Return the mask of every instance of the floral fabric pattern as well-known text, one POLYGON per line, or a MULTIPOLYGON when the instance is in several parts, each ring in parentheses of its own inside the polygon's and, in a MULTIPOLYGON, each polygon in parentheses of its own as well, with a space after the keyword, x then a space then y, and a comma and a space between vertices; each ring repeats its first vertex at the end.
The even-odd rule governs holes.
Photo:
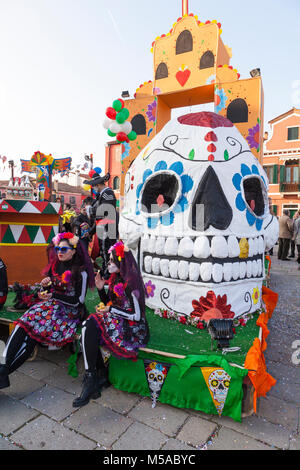
MULTIPOLYGON (((145 319, 142 315, 140 321, 132 321, 121 317, 110 312, 94 313, 89 318, 93 318, 101 332, 101 346, 109 350, 116 358, 126 358, 136 360, 137 358, 138 349, 146 345, 148 336, 148 327, 145 319)), ((113 303, 113 306, 129 312, 131 311, 131 304, 129 299, 125 290, 124 290, 122 295, 115 296, 115 286, 119 284, 117 276, 113 276, 112 280, 109 284, 109 292, 110 304, 113 303)))
POLYGON ((30 308, 17 322, 27 332, 29 336, 41 343, 44 343, 60 347, 72 341, 76 333, 77 328, 79 324, 78 309, 73 307, 68 307, 55 300, 51 299, 49 301, 41 302, 30 308))

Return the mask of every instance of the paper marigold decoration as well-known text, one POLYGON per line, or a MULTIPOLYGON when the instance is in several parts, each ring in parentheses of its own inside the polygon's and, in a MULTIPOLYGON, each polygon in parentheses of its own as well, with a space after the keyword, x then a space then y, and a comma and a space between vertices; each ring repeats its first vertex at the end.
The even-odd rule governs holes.
POLYGON ((225 319, 234 317, 234 312, 231 311, 231 305, 227 303, 227 297, 225 293, 223 296, 218 295, 217 298, 213 291, 208 291, 206 297, 200 297, 199 301, 193 300, 192 305, 194 309, 191 313, 191 316, 195 317, 199 317, 199 319, 207 321, 213 318, 225 319))

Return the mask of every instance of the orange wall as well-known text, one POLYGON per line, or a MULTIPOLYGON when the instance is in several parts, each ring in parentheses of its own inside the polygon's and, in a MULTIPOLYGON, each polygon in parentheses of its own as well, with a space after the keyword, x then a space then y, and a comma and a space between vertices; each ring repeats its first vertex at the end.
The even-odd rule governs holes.
MULTIPOLYGON (((291 149, 300 148, 300 138, 298 140, 290 141, 287 140, 287 127, 300 127, 300 111, 298 112, 295 111, 295 114, 289 116, 277 122, 274 122, 271 128, 271 135, 269 139, 265 143, 267 151, 287 149, 291 149)), ((300 132, 298 136, 300 137, 300 132)))

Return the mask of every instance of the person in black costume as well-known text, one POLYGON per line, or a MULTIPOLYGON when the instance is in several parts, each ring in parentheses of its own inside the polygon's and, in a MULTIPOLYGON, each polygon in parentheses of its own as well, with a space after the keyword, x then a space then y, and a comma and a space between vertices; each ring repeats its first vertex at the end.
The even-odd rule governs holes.
POLYGON ((73 231, 79 238, 84 245, 87 251, 88 251, 88 247, 90 240, 90 232, 91 228, 90 224, 90 220, 87 214, 85 204, 83 204, 80 209, 80 213, 75 219, 72 225, 73 231))
POLYGON ((96 173, 91 180, 84 181, 84 184, 90 184, 98 193, 91 210, 91 216, 93 224, 90 234, 92 236, 96 233, 99 243, 99 255, 102 257, 103 261, 101 273, 107 280, 109 276, 107 271, 108 261, 109 258, 108 251, 116 242, 118 238, 118 213, 116 209, 116 198, 113 190, 105 184, 110 180, 110 174, 108 173, 103 177, 96 173))
POLYGON ((5 363, 0 365, 0 390, 10 386, 9 375, 23 364, 30 356, 38 343, 46 344, 53 347, 59 348, 73 341, 78 327, 81 323, 81 315, 88 287, 94 287, 95 283, 94 269, 86 251, 76 236, 71 233, 58 233, 48 248, 48 264, 43 272, 45 277, 41 282, 41 290, 39 294, 40 301, 28 309, 16 322, 15 328, 8 340, 3 355, 5 363))
POLYGON ((100 298, 103 304, 98 307, 96 313, 90 315, 88 319, 82 324, 82 347, 86 372, 84 378, 81 396, 73 400, 73 407, 80 407, 86 405, 91 398, 101 397, 101 391, 108 383, 107 373, 99 346, 103 346, 114 356, 121 359, 137 360, 139 349, 147 344, 149 340, 149 329, 145 314, 145 288, 139 268, 132 254, 122 242, 117 242, 109 251, 110 257, 108 267, 110 275, 107 293, 104 288, 105 281, 98 273, 95 280, 99 293, 100 298))
POLYGON ((5 264, 1 258, 0 259, 0 310, 2 309, 6 301, 8 292, 8 290, 7 269, 5 264))

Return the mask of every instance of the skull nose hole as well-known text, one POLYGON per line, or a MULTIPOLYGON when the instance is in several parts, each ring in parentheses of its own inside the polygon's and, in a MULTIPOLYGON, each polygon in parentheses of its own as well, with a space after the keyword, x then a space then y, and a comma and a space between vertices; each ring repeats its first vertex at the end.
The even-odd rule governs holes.
POLYGON ((265 209, 265 204, 263 192, 262 188, 262 184, 259 178, 255 177, 251 177, 243 180, 243 186, 246 203, 247 203, 249 207, 255 215, 260 216, 264 215, 265 209))
POLYGON ((205 172, 201 180, 194 199, 188 225, 194 230, 201 231, 207 230, 211 226, 220 230, 224 230, 228 228, 232 220, 233 214, 232 209, 227 200, 217 175, 210 165, 205 172))

